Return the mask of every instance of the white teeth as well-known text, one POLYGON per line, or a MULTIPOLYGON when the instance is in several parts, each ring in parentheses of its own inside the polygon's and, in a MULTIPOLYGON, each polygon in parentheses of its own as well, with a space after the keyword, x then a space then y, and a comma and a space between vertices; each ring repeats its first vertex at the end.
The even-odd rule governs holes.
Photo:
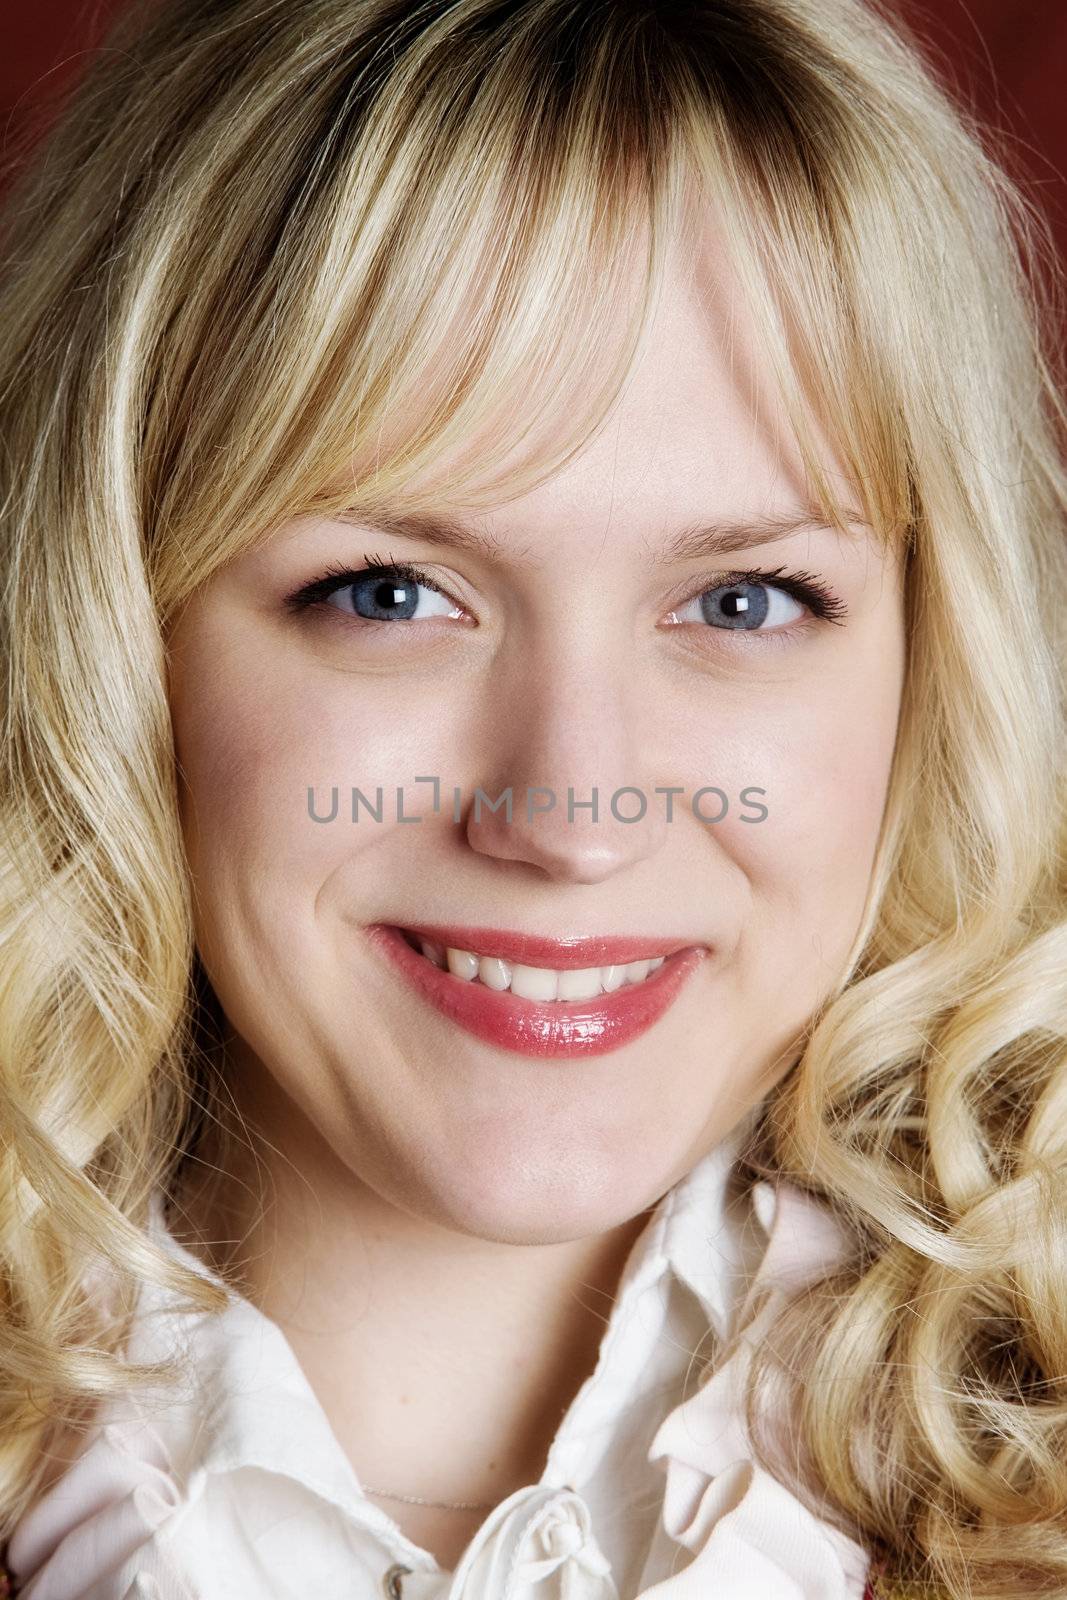
POLYGON ((478 975, 482 983, 494 990, 501 991, 508 989, 512 979, 512 969, 509 963, 500 958, 490 957, 483 957, 479 959, 478 970, 478 975))
POLYGON ((463 981, 479 981, 497 992, 508 990, 522 998, 539 1001, 573 1001, 593 999, 602 993, 612 993, 625 985, 641 983, 665 962, 664 956, 622 964, 612 964, 584 969, 552 969, 511 962, 492 956, 479 956, 471 952, 419 938, 417 944, 423 955, 440 969, 447 970, 463 981))
POLYGON ((558 998, 562 1000, 583 1000, 593 998, 601 992, 602 969, 598 967, 587 969, 570 969, 560 971, 558 981, 558 998))
POLYGON ((472 979, 478 974, 479 966, 479 958, 475 955, 466 951, 449 947, 446 951, 448 969, 456 976, 468 980, 472 979))
POLYGON ((557 1000, 558 995, 558 985, 560 974, 550 969, 543 969, 523 964, 514 964, 512 968, 511 992, 523 998, 539 1001, 557 1000))

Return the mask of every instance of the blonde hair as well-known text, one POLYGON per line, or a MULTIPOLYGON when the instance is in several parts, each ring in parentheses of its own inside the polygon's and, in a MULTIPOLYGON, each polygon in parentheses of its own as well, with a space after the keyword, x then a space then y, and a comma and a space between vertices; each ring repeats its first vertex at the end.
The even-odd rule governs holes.
POLYGON ((797 1489, 883 1557, 893 1581, 957 1598, 1067 1592, 1067 958, 1063 646, 1067 615, 1062 379, 1049 340, 1058 289, 1046 226, 965 112, 952 106, 900 25, 859 0, 527 0, 170 0, 130 9, 6 201, 0 293, 0 636, 3 733, 0 754, 0 1535, 9 1533, 35 1495, 55 1430, 146 1379, 121 1354, 139 1283, 153 1279, 213 1313, 221 1294, 156 1248, 146 1231, 150 1195, 169 1186, 205 1127, 226 1124, 179 820, 167 691, 167 630, 184 602, 221 565, 295 515, 391 503, 423 468, 486 430, 489 441, 449 483, 476 510, 523 492, 569 461, 602 424, 644 342, 666 248, 696 196, 720 229, 826 514, 844 520, 812 439, 825 425, 876 529, 905 555, 909 660, 897 747, 867 912, 846 970, 812 1022, 798 1060, 764 1105, 748 1168, 817 1194, 857 1230, 856 1258, 789 1305, 752 1367, 751 1423, 760 1451, 759 1402, 786 1381, 797 1413, 797 1489), (90 1293, 92 1272, 105 1271, 111 1295, 90 1293))

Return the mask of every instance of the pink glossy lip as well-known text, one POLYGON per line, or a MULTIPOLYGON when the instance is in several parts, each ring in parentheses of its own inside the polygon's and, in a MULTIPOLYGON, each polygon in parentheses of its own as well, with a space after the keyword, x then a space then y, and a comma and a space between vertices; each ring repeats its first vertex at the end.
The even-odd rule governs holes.
POLYGON ((399 927, 377 923, 367 929, 370 940, 408 981, 416 993, 468 1033, 500 1048, 535 1057, 561 1059, 602 1054, 618 1048, 647 1031, 665 1013, 709 950, 704 946, 680 946, 678 940, 598 939, 559 942, 495 930, 423 925, 406 930, 442 944, 532 964, 577 968, 636 960, 645 955, 665 954, 663 965, 640 984, 626 984, 617 991, 584 1001, 534 1002, 440 969, 410 945, 399 927))
POLYGON ((683 938, 622 936, 577 936, 554 939, 498 928, 468 925, 424 923, 404 926, 404 931, 448 947, 465 950, 480 956, 498 956, 511 962, 564 969, 581 969, 610 964, 626 964, 647 957, 667 956, 692 946, 692 941, 683 938))

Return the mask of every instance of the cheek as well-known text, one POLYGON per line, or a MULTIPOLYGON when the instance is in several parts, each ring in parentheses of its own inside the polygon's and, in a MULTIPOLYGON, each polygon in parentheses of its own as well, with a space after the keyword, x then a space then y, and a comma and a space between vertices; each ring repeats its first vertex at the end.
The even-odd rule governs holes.
POLYGON ((804 965, 806 951, 823 977, 845 960, 857 931, 869 887, 890 777, 900 704, 901 656, 890 639, 881 658, 857 662, 853 671, 841 673, 774 717, 751 764, 764 770, 766 820, 732 827, 730 853, 742 864, 766 920, 765 938, 780 951, 788 943, 790 960, 804 965))
MULTIPOLYGON (((395 850, 397 788, 402 788, 405 816, 430 806, 432 788, 411 782, 416 774, 451 774, 455 764, 456 727, 424 684, 416 693, 410 681, 296 670, 283 649, 259 647, 233 622, 220 617, 205 618, 185 631, 179 664, 171 673, 171 706, 175 748, 180 767, 180 808, 189 866, 196 892, 198 944, 209 969, 254 961, 261 968, 315 939, 315 923, 332 894, 344 900, 362 871, 389 876, 374 852, 395 850), (381 823, 363 805, 353 823, 351 789, 357 787, 372 805, 381 787, 381 823)), ((404 845, 410 848, 412 829, 403 828, 404 845)))

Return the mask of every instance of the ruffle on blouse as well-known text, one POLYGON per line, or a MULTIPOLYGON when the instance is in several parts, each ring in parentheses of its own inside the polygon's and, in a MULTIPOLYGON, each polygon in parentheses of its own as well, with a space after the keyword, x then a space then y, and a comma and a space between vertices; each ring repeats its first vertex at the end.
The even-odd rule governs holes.
MULTIPOLYGON (((785 1295, 846 1257, 851 1241, 826 1208, 790 1185, 759 1182, 752 1190, 753 1209, 769 1240, 737 1322, 747 1331, 732 1355, 693 1396, 669 1413, 653 1437, 648 1460, 666 1462, 662 1529, 693 1558, 677 1572, 641 1591, 641 1600, 863 1600, 869 1563, 865 1550, 814 1514, 752 1460, 743 1417, 744 1376, 751 1352, 785 1295), (749 1320, 750 1302, 765 1288, 772 1292, 759 1315, 749 1320)), ((236 1600, 193 1590, 179 1568, 180 1523, 196 1498, 211 1493, 221 1474, 197 1469, 183 1492, 159 1435, 140 1414, 112 1414, 92 1443, 20 1523, 8 1548, 9 1567, 21 1586, 18 1600, 75 1600, 70 1583, 77 1574, 77 1600, 236 1600)), ((438 1575, 440 1600, 620 1600, 609 1564, 594 1536, 588 1507, 576 1489, 539 1484, 520 1489, 493 1510, 467 1547, 453 1575, 438 1575)), ((430 1574, 421 1571, 410 1578, 411 1594, 425 1595, 430 1574)))
POLYGON ((588 1506, 579 1494, 569 1487, 558 1489, 541 1485, 522 1488, 496 1507, 464 1553, 447 1592, 447 1600, 548 1600, 551 1595, 563 1600, 620 1600, 609 1564, 593 1534, 588 1506))
POLYGON ((828 1209, 790 1184, 759 1182, 752 1190, 753 1208, 770 1239, 736 1324, 746 1332, 731 1356, 692 1397, 665 1417, 652 1442, 649 1460, 667 1460, 662 1522, 672 1539, 694 1552, 694 1560, 681 1572, 643 1592, 642 1600, 749 1600, 758 1595, 779 1600, 863 1600, 869 1568, 869 1553, 838 1529, 819 1518, 753 1460, 744 1417, 745 1378, 752 1353, 788 1295, 839 1265, 850 1255, 852 1240, 828 1209), (749 1319, 748 1313, 755 1296, 770 1291, 760 1314, 749 1319))
POLYGON ((144 1551, 161 1528, 187 1504, 160 1436, 141 1417, 117 1418, 96 1429, 91 1443, 19 1524, 7 1548, 7 1563, 18 1588, 18 1600, 201 1600, 175 1570, 154 1574, 138 1570, 144 1551), (70 1589, 76 1574, 77 1590, 70 1589))
MULTIPOLYGON (((13 1574, 35 1573, 18 1592, 19 1600, 210 1600, 206 1594, 193 1589, 159 1539, 170 1517, 178 1518, 192 1503, 180 1490, 159 1437, 147 1424, 108 1423, 63 1478, 20 1525, 7 1553, 13 1574), (76 1573, 79 1586, 75 1595, 70 1586, 76 1573)), ((465 1551, 441 1600, 620 1600, 608 1562, 594 1536, 588 1507, 576 1490, 537 1485, 520 1489, 495 1508, 465 1551)), ((209 1493, 216 1474, 198 1473, 199 1492, 209 1493)), ((420 1573, 411 1581, 426 1583, 420 1573)))

